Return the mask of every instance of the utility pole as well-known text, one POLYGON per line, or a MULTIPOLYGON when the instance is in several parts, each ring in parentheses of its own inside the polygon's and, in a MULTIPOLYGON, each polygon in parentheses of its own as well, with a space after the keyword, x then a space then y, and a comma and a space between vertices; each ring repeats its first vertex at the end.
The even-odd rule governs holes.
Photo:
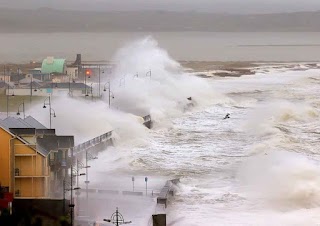
POLYGON ((132 177, 132 181, 133 187, 133 193, 134 191, 134 183, 135 179, 133 175, 132 177))
POLYGON ((51 99, 50 94, 44 101, 43 109, 44 108, 46 108, 46 105, 49 105, 49 114, 50 128, 51 130, 52 121, 52 117, 50 116, 54 115, 52 116, 56 117, 55 111, 51 108, 51 99), (46 103, 46 100, 48 100, 48 103, 46 103), (53 110, 54 114, 52 114, 52 112, 53 110))
POLYGON ((101 82, 100 76, 101 78, 100 71, 101 73, 100 68, 100 64, 99 67, 99 91, 98 89, 99 95, 99 99, 101 95, 100 87, 101 89, 100 84, 100 80, 101 82))
POLYGON ((63 214, 65 214, 65 204, 66 200, 65 195, 66 191, 65 178, 63 180, 63 214))
POLYGON ((89 168, 88 163, 88 150, 86 150, 86 166, 85 164, 86 172, 86 182, 85 180, 86 188, 86 210, 88 216, 89 214, 88 215, 89 210, 89 206, 88 191, 88 186, 89 182, 88 175, 88 166, 89 168))
POLYGON ((31 74, 30 81, 31 81, 30 84, 30 104, 32 101, 32 85, 33 81, 33 77, 31 74))
POLYGON ((73 157, 74 159, 73 152, 73 148, 71 148, 71 198, 69 207, 71 208, 70 211, 71 209, 70 213, 71 219, 71 226, 73 226, 73 214, 74 206, 75 206, 73 202, 73 157))
POLYGON ((146 197, 147 195, 147 187, 148 177, 145 177, 146 189, 146 197))

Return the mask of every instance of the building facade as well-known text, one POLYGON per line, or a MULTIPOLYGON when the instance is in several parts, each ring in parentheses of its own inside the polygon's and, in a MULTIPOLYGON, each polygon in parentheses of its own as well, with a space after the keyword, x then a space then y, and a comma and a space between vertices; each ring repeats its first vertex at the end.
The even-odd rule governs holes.
POLYGON ((62 197, 62 181, 67 177, 70 166, 70 161, 67 153, 70 148, 74 146, 74 136, 57 136, 54 129, 48 129, 35 119, 29 116, 24 119, 10 117, 0 120, 0 185, 13 194, 15 198, 34 198, 32 199, 43 198, 62 197))
POLYGON ((6 187, 9 192, 13 193, 15 198, 44 198, 49 196, 49 176, 48 153, 44 153, 36 149, 35 145, 30 144, 19 136, 17 136, 8 130, 0 126, 0 176, 0 180, 2 187, 6 187))

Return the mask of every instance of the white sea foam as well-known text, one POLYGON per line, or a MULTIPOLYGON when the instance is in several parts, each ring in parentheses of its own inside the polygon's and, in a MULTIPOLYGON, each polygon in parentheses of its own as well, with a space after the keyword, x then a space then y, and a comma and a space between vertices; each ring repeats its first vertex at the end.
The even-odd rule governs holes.
POLYGON ((289 209, 318 207, 320 204, 320 169, 315 162, 300 154, 284 151, 274 151, 264 154, 251 157, 244 162, 238 173, 243 191, 256 200, 265 201, 272 207, 289 209))

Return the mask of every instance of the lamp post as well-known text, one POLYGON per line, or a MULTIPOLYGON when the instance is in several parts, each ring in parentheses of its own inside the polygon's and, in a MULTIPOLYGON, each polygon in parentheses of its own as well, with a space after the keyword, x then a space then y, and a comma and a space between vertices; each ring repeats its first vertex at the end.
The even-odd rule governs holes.
MULTIPOLYGON (((79 187, 79 177, 82 176, 87 175, 84 173, 79 173, 80 169, 84 168, 83 164, 77 159, 76 164, 76 168, 75 172, 76 178, 76 187, 79 187)), ((78 206, 79 204, 79 198, 80 192, 78 191, 76 191, 77 201, 78 206)), ((77 210, 77 214, 78 216, 78 212, 77 210)), ((79 208, 76 209, 79 210, 79 208)))
POLYGON ((66 197, 65 199, 66 187, 66 182, 64 178, 63 181, 63 214, 65 214, 65 205, 66 197))
POLYGON ((74 208, 75 206, 73 202, 73 192, 74 190, 78 190, 81 188, 77 187, 73 188, 73 170, 74 172, 73 165, 73 161, 74 157, 73 152, 73 148, 69 149, 71 150, 71 167, 70 172, 71 176, 70 178, 71 186, 70 190, 71 192, 69 208, 70 208, 71 225, 72 226, 73 226, 73 218, 74 208))
POLYGON ((72 187, 72 188, 71 190, 71 184, 67 182, 65 178, 63 180, 63 213, 65 213, 65 207, 66 195, 65 195, 67 191, 72 191, 81 189, 81 188, 77 186, 78 187, 72 187), (68 185, 70 188, 67 188, 68 185))
MULTIPOLYGON (((31 75, 30 80, 30 104, 32 102, 33 88, 33 75, 31 75)), ((36 86, 34 90, 36 92, 37 91, 36 86)))
POLYGON ((20 115, 20 107, 22 104, 23 117, 25 120, 25 104, 23 99, 23 103, 22 103, 18 106, 18 110, 17 115, 20 115))
POLYGON ((69 77, 69 84, 68 85, 69 91, 68 95, 69 94, 70 97, 71 95, 71 76, 72 76, 70 72, 69 77))
POLYGON ((49 106, 49 114, 50 124, 50 128, 51 130, 52 120, 51 116, 56 117, 56 114, 54 110, 52 109, 51 104, 51 98, 50 96, 48 97, 44 100, 44 103, 43 108, 46 108, 46 106, 49 106), (48 100, 48 103, 45 102, 48 100))
POLYGON ((146 189, 146 197, 147 195, 147 189, 148 177, 145 177, 146 189))
POLYGON ((87 91, 87 85, 86 87, 87 79, 87 75, 89 79, 90 77, 90 73, 92 73, 88 70, 86 70, 85 73, 85 96, 88 96, 87 91))
POLYGON ((134 191, 134 183, 135 179, 133 175, 132 177, 132 181, 133 187, 133 193, 134 191))
MULTIPOLYGON (((10 85, 8 81, 8 83, 6 97, 7 112, 7 118, 9 115, 9 101, 10 89, 10 85)), ((11 95, 13 98, 15 96, 13 87, 12 89, 13 91, 11 95)))
POLYGON ((108 99, 109 109, 111 105, 111 94, 113 99, 114 98, 114 94, 111 92, 110 85, 110 81, 106 83, 105 83, 103 92, 104 91, 105 92, 108 88, 108 99), (108 85, 108 87, 105 86, 108 85))
POLYGON ((150 77, 151 80, 151 70, 150 70, 146 73, 146 77, 150 77))
POLYGON ((103 219, 103 221, 109 222, 117 226, 124 224, 129 224, 133 222, 129 221, 124 221, 124 219, 122 215, 118 210, 118 207, 117 207, 115 212, 111 215, 110 219, 103 219))
POLYGON ((91 83, 90 88, 91 92, 90 90, 92 99, 93 101, 93 83, 91 83))
POLYGON ((88 165, 88 161, 90 160, 97 159, 97 157, 92 156, 89 152, 88 154, 88 150, 86 150, 86 163, 84 167, 86 170, 86 174, 85 172, 86 178, 86 182, 85 180, 86 188, 86 202, 87 212, 88 214, 89 207, 89 203, 88 190, 88 186, 90 182, 88 176, 88 168, 92 167, 88 165))
POLYGON ((101 89, 100 91, 101 87, 100 88, 101 85, 101 77, 100 79, 101 75, 100 71, 101 73, 100 66, 99 64, 99 76, 98 81, 99 85, 98 94, 100 99, 101 93, 101 89))

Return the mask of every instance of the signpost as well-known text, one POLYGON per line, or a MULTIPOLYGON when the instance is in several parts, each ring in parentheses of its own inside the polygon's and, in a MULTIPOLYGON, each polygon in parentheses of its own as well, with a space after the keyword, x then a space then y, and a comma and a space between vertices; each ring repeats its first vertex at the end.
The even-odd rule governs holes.
POLYGON ((146 197, 147 195, 147 187, 148 177, 145 177, 146 189, 146 197))

